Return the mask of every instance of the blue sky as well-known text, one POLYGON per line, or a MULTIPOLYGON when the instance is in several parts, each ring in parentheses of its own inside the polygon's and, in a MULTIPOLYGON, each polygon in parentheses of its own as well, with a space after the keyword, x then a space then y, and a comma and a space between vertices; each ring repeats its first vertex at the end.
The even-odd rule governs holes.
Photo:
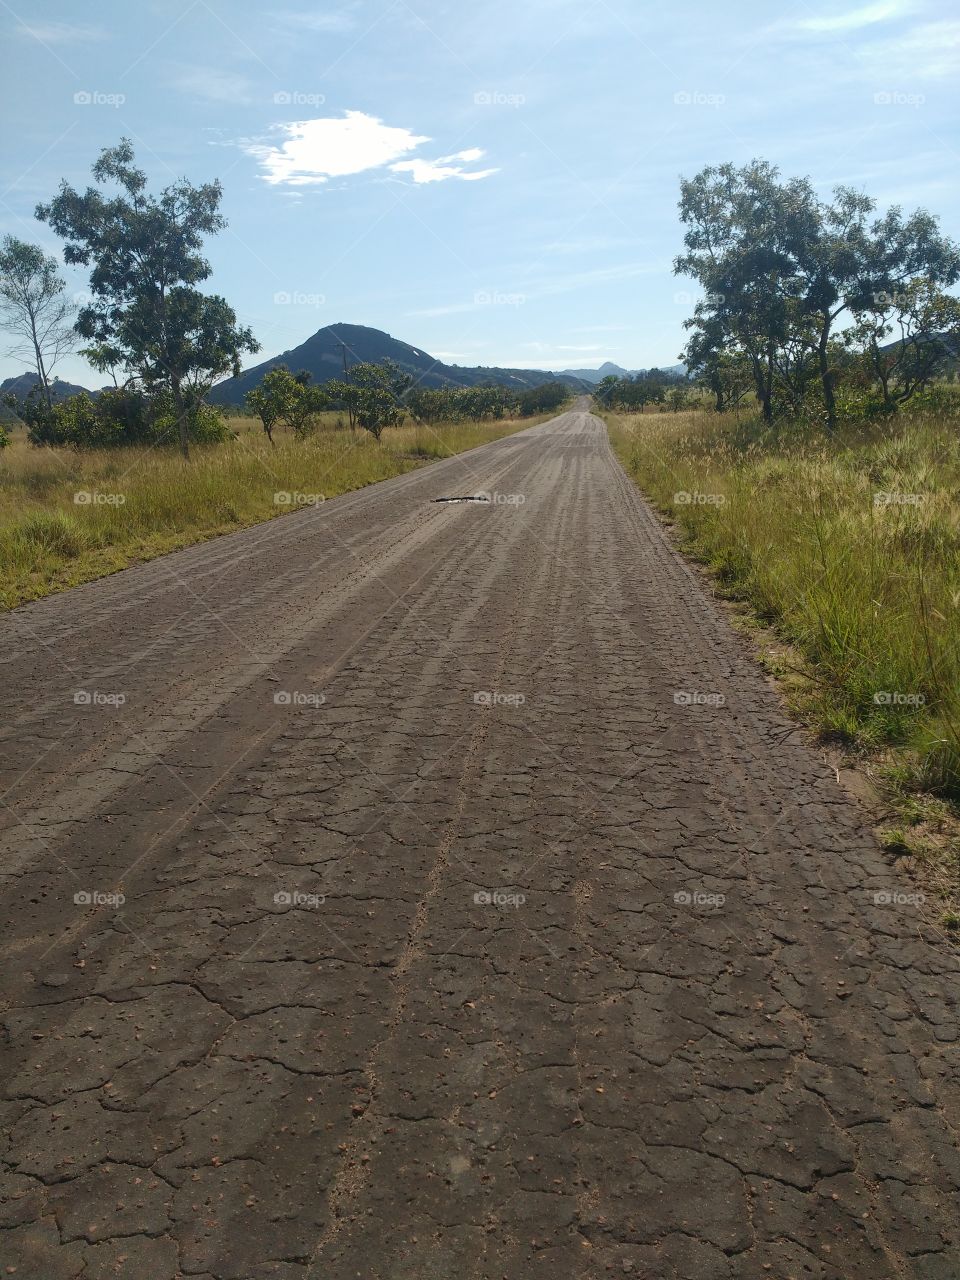
MULTIPOLYGON (((85 186, 98 151, 127 134, 155 187, 179 177, 223 180, 229 229, 208 244, 214 273, 205 287, 226 296, 263 344, 260 359, 295 345, 324 324, 343 321, 373 325, 451 362, 549 367, 675 364, 692 298, 690 283, 671 275, 682 234, 676 212, 679 179, 710 163, 763 156, 790 174, 809 174, 824 192, 839 181, 862 188, 882 202, 927 206, 958 237, 960 19, 942 5, 907 0, 774 6, 758 2, 644 4, 631 0, 351 0, 329 3, 283 0, 102 0, 95 5, 0 0, 0 88, 7 122, 0 177, 0 229, 59 253, 59 242, 32 214, 62 179, 85 186)), ((59 366, 59 375, 96 386, 101 380, 77 357, 59 366)), ((85 275, 69 270, 70 291, 83 292, 85 275)), ((21 371, 21 362, 3 358, 0 376, 21 371)))

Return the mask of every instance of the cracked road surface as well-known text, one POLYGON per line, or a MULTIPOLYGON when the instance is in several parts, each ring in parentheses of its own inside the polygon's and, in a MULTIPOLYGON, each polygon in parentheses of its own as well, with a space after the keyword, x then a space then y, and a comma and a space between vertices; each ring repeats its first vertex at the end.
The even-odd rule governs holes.
POLYGON ((321 506, 206 543, 16 611, 6 619, 2 943, 4 961, 2 1274, 25 1280, 502 1280, 633 1277, 649 1280, 953 1280, 960 1276, 958 966, 827 769, 787 720, 745 647, 614 460, 602 424, 579 405, 550 423, 321 506), (488 503, 437 504, 434 498, 490 492, 488 503))

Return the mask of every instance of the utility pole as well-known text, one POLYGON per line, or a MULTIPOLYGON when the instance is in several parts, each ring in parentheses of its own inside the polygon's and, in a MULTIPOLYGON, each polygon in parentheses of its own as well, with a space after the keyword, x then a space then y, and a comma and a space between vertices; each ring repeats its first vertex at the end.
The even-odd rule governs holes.
MULTIPOLYGON (((344 380, 346 383, 348 380, 347 352, 345 343, 341 341, 340 343, 342 355, 344 380)), ((352 406, 348 400, 348 412, 351 431, 354 431, 354 416, 352 406)))

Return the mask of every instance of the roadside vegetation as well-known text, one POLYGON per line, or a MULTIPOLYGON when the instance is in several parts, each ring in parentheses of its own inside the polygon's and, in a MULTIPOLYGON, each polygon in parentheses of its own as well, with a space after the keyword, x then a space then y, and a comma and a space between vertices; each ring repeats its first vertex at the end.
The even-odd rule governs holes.
POLYGON ((675 273, 693 278, 703 291, 687 323, 687 387, 670 390, 641 379, 611 379, 597 389, 615 449, 638 484, 677 526, 689 550, 713 571, 718 585, 779 637, 766 654, 793 707, 821 736, 860 756, 899 817, 881 836, 892 853, 911 856, 950 904, 944 923, 960 927, 960 494, 960 390, 955 386, 960 348, 960 301, 950 291, 960 280, 960 249, 926 210, 879 212, 870 196, 841 186, 825 201, 808 178, 783 180, 775 167, 758 159, 743 167, 710 166, 682 184, 679 208, 685 251, 675 262, 675 273), (683 396, 699 395, 699 407, 684 408, 683 396))

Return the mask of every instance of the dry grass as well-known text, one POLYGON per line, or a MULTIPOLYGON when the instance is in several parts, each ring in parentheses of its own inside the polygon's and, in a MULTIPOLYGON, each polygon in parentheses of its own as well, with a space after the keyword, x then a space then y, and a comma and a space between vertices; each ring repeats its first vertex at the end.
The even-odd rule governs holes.
POLYGON ((380 445, 368 434, 337 425, 336 415, 325 415, 319 430, 302 442, 284 434, 271 449, 256 420, 240 417, 229 420, 237 438, 229 443, 195 448, 188 463, 173 450, 148 449, 75 451, 32 448, 18 431, 11 445, 0 453, 0 604, 9 607, 109 573, 140 560, 283 514, 295 505, 277 499, 278 494, 332 497, 405 472, 430 460, 449 456, 505 436, 541 421, 536 418, 477 424, 444 424, 431 428, 407 426, 385 432, 380 445))

